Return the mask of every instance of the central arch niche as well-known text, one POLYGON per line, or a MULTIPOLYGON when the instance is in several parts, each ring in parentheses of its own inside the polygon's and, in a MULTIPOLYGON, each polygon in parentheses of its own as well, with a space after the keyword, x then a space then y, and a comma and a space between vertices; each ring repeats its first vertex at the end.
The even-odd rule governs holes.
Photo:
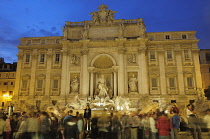
POLYGON ((109 88, 108 93, 110 97, 113 97, 114 93, 114 86, 116 86, 116 73, 112 72, 115 70, 113 70, 116 65, 116 61, 115 60, 111 55, 107 54, 100 54, 96 56, 95 56, 92 61, 91 63, 91 67, 93 67, 91 74, 92 83, 90 85, 90 91, 92 91, 93 92, 89 94, 97 95, 98 88, 97 87, 97 79, 101 77, 101 75, 103 75, 106 81, 106 84, 108 88, 109 88))
POLYGON ((111 59, 105 55, 103 55, 101 56, 95 60, 94 64, 92 65, 96 68, 102 69, 111 68, 113 65, 114 67, 114 65, 111 59))

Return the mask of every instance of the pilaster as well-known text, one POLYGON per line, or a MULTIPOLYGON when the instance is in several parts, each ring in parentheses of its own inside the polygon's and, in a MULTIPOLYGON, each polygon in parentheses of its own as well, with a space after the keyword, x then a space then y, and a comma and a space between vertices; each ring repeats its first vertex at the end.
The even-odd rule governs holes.
POLYGON ((193 58, 195 69, 195 73, 196 87, 201 89, 202 87, 202 80, 200 68, 199 55, 199 51, 197 48, 196 50, 192 50, 193 58))
POLYGON ((31 67, 31 72, 30 87, 30 91, 29 89, 30 95, 35 95, 35 90, 36 82, 35 84, 36 78, 36 74, 37 64, 38 56, 37 49, 34 49, 32 53, 32 57, 31 62, 32 62, 31 67))
POLYGON ((148 69, 146 59, 146 52, 147 52, 146 48, 143 48, 138 50, 139 54, 138 53, 139 61, 139 72, 140 70, 139 74, 140 72, 139 78, 140 76, 139 80, 138 85, 140 95, 141 94, 149 94, 149 90, 148 77, 148 69))
POLYGON ((66 64, 68 55, 68 51, 66 47, 65 45, 61 51, 62 53, 62 67, 61 82, 61 95, 59 96, 64 97, 66 98, 67 94, 66 86, 67 87, 68 86, 67 83, 68 72, 67 69, 67 62, 66 64))
POLYGON ((184 84, 183 70, 182 61, 182 56, 181 58, 182 51, 177 49, 176 51, 175 49, 175 56, 176 60, 177 70, 178 76, 177 74, 178 78, 178 86, 180 95, 185 95, 184 84))
POLYGON ((46 83, 45 94, 46 96, 50 96, 51 94, 50 95, 51 89, 50 91, 51 87, 50 84, 51 86, 51 74, 52 60, 53 56, 52 49, 48 49, 47 58, 46 63, 47 61, 46 72, 46 83))
POLYGON ((20 91, 21 75, 21 69, 23 62, 23 56, 24 56, 21 49, 20 51, 19 49, 19 54, 16 56, 18 56, 18 60, 16 74, 16 78, 15 82, 16 86, 15 84, 14 96, 16 96, 14 98, 20 95, 19 93, 20 91))
POLYGON ((159 50, 158 53, 159 58, 159 62, 160 76, 160 85, 161 93, 162 95, 166 95, 167 94, 166 91, 166 80, 165 65, 165 61, 164 57, 165 51, 163 50, 159 50))

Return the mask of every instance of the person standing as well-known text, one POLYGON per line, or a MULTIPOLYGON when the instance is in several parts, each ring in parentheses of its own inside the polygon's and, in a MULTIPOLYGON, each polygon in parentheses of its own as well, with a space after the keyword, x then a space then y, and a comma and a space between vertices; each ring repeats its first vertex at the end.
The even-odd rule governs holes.
POLYGON ((73 115, 73 110, 70 110, 68 113, 68 115, 64 117, 63 122, 64 127, 65 126, 67 121, 69 121, 69 119, 73 117, 72 113, 73 115))
POLYGON ((88 104, 84 110, 85 126, 85 130, 88 130, 86 131, 90 130, 90 124, 91 114, 91 110, 89 106, 88 104))
POLYGON ((189 127, 191 130, 193 137, 193 139, 202 139, 201 132, 200 124, 200 120, 196 114, 196 112, 197 111, 193 110, 191 115, 189 115, 188 122, 189 127))
POLYGON ((130 130, 129 121, 129 117, 125 112, 123 116, 122 114, 121 120, 120 118, 123 128, 122 135, 122 139, 129 139, 130 137, 130 130))
POLYGON ((151 139, 157 139, 157 133, 158 131, 156 127, 156 120, 157 116, 156 113, 153 113, 149 119, 151 134, 151 139))
POLYGON ((206 122, 206 129, 207 127, 210 133, 210 108, 209 110, 208 108, 207 113, 204 117, 203 121, 204 121, 205 124, 206 122))
POLYGON ((138 129, 140 125, 140 120, 137 114, 136 113, 135 111, 132 115, 131 119, 130 117, 130 122, 129 122, 131 126, 131 130, 130 128, 131 132, 131 139, 138 139, 138 129))
POLYGON ((169 139, 170 137, 170 132, 171 128, 169 119, 165 113, 166 112, 162 111, 161 116, 158 118, 157 123, 157 127, 158 131, 159 139, 169 139))
POLYGON ((83 138, 84 134, 84 123, 82 114, 79 114, 78 117, 77 125, 78 127, 78 132, 79 136, 78 134, 79 139, 83 139, 84 137, 83 138))
POLYGON ((3 115, 4 114, 0 113, 0 139, 3 139, 3 135, 4 129, 6 125, 5 119, 4 121, 3 119, 3 115))
POLYGON ((172 123, 171 138, 172 139, 178 139, 178 133, 180 126, 180 116, 178 114, 176 109, 173 109, 173 114, 174 114, 171 119, 172 123))
POLYGON ((39 130, 40 134, 40 139, 50 139, 49 133, 50 129, 50 122, 48 114, 46 112, 42 112, 40 118, 40 127, 39 128, 40 132, 39 130))
POLYGON ((6 125, 4 129, 5 137, 5 139, 9 139, 10 137, 11 131, 12 131, 10 123, 10 118, 9 117, 11 116, 7 115, 6 114, 5 122, 6 120, 6 125))
POLYGON ((27 119, 26 121, 27 133, 26 137, 27 135, 27 139, 34 139, 36 136, 38 131, 38 127, 39 123, 38 125, 37 113, 35 112, 34 112, 29 115, 32 115, 28 118, 27 119))

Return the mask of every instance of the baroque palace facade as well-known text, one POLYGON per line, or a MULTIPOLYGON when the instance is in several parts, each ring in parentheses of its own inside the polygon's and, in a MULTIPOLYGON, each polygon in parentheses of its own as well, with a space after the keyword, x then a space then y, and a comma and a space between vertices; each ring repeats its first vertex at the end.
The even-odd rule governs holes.
POLYGON ((102 4, 97 11, 90 13, 92 16, 92 21, 74 22, 67 22, 63 28, 63 36, 41 37, 29 37, 20 39, 16 77, 16 84, 14 92, 13 102, 17 107, 28 106, 42 107, 48 104, 56 104, 64 105, 70 102, 76 94, 81 98, 93 97, 98 94, 98 79, 104 78, 107 89, 107 93, 111 99, 117 96, 129 97, 132 102, 132 107, 141 107, 142 102, 155 102, 167 104, 173 102, 186 104, 190 101, 197 101, 202 92, 202 81, 200 69, 198 42, 195 31, 150 32, 146 32, 146 27, 142 18, 129 20, 119 19, 114 19, 114 15, 116 11, 109 10, 107 6, 102 4))

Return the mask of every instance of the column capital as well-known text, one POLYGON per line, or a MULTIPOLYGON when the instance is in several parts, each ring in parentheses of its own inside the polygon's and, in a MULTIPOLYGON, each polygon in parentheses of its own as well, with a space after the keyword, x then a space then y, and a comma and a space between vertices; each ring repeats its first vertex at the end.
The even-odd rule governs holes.
POLYGON ((192 53, 195 54, 199 54, 200 49, 199 51, 199 49, 192 50, 192 53))
POLYGON ((159 50, 157 51, 159 55, 164 55, 165 53, 165 51, 163 50, 159 50))
POLYGON ((47 58, 52 58, 53 56, 53 54, 52 53, 48 53, 47 56, 47 58))
POLYGON ((181 55, 182 54, 182 50, 175 50, 175 55, 181 55))
POLYGON ((120 54, 124 54, 126 51, 126 49, 124 48, 119 48, 118 51, 120 54))
POLYGON ((147 49, 145 48, 139 48, 138 51, 139 54, 146 54, 147 53, 147 49))
POLYGON ((61 50, 63 56, 67 56, 68 54, 68 50, 61 50))
POLYGON ((19 60, 23 59, 24 54, 17 54, 17 56, 19 60))
POLYGON ((38 58, 38 54, 32 54, 32 59, 37 59, 38 58))
POLYGON ((89 52, 89 50, 87 49, 83 50, 81 50, 81 54, 83 55, 87 55, 89 52))

